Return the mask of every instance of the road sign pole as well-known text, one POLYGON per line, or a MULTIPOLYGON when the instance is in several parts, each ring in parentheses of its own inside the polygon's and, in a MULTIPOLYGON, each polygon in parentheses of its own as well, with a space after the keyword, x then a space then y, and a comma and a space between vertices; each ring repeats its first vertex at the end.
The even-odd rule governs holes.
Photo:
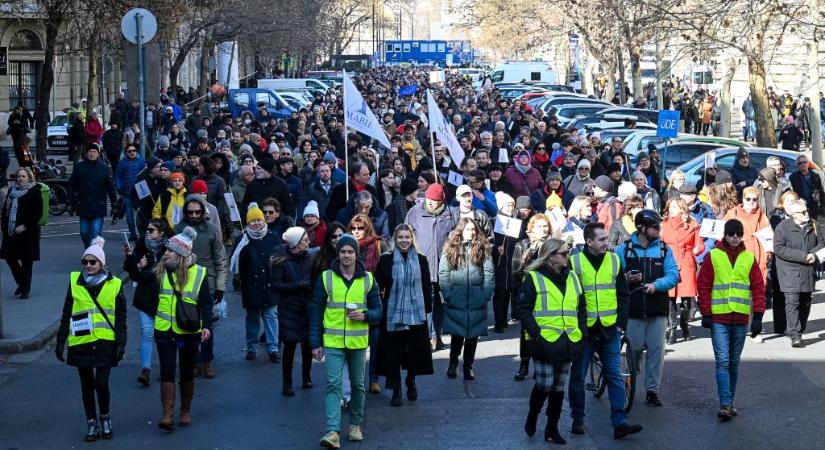
POLYGON ((145 106, 144 63, 142 25, 143 15, 140 13, 135 14, 136 30, 136 36, 138 56, 139 74, 138 82, 139 86, 139 106, 140 110, 139 119, 141 139, 140 140, 140 154, 144 154, 147 159, 150 155, 146 153, 147 149, 146 143, 145 116, 146 110, 145 106))

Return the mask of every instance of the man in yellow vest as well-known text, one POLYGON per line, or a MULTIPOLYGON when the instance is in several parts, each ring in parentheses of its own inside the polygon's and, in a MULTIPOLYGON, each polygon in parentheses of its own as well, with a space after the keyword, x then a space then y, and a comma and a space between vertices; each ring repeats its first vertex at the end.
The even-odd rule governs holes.
POLYGON ((326 357, 327 388, 325 402, 327 432, 319 442, 324 448, 340 448, 340 416, 342 392, 342 380, 345 364, 349 371, 352 393, 349 409, 349 421, 348 440, 353 441, 363 441, 363 435, 360 425, 363 418, 365 393, 365 373, 366 351, 369 345, 369 326, 378 324, 382 315, 382 306, 377 285, 371 273, 366 272, 360 256, 358 243, 352 235, 344 234, 336 241, 337 259, 332 262, 331 268, 321 274, 315 284, 310 310, 310 331, 309 340, 314 358, 319 361, 326 357))
POLYGON ((761 331, 766 295, 762 274, 753 254, 747 251, 742 243, 744 232, 743 224, 739 220, 733 219, 725 223, 723 240, 718 241, 714 249, 706 255, 699 272, 697 281, 698 305, 703 317, 702 326, 710 329, 716 364, 716 377, 720 408, 717 415, 721 421, 728 421, 739 413, 732 405, 735 396, 740 358, 745 343, 750 313, 754 314, 750 329, 752 335, 758 335, 761 331))
POLYGON ((629 425, 625 409, 625 387, 621 372, 620 335, 617 329, 625 329, 627 322, 629 295, 626 279, 620 268, 620 260, 616 254, 608 251, 607 233, 603 223, 590 223, 585 226, 583 233, 585 244, 584 250, 571 256, 571 267, 581 281, 587 307, 587 337, 582 354, 573 363, 569 388, 569 400, 573 422, 571 432, 575 434, 585 434, 585 389, 584 382, 593 354, 597 352, 603 365, 603 373, 606 378, 611 410, 611 419, 614 429, 614 440, 642 431, 642 425, 629 425))

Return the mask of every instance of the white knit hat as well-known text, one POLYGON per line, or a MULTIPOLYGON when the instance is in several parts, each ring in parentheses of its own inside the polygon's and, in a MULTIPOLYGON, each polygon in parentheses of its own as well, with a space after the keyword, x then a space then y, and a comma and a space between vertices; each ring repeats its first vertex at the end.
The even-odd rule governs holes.
POLYGON ((105 239, 101 236, 98 236, 93 239, 90 246, 86 249, 82 257, 89 255, 93 256, 100 262, 102 266, 106 266, 106 259, 103 247, 105 243, 105 239))
POLYGON ((304 228, 295 226, 289 228, 283 233, 282 238, 290 247, 296 247, 300 242, 303 237, 306 233, 306 231, 304 228))
POLYGON ((305 217, 309 215, 313 215, 317 217, 320 217, 318 205, 316 201, 312 200, 307 203, 307 204, 303 212, 303 217, 305 217))
POLYGON ((505 205, 509 203, 515 203, 513 197, 501 191, 495 193, 495 198, 498 208, 502 208, 505 205))

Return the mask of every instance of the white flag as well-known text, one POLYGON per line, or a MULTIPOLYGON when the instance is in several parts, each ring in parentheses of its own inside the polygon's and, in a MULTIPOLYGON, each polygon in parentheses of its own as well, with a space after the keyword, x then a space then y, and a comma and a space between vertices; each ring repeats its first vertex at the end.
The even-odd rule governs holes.
POLYGON ((384 131, 364 99, 351 80, 348 75, 344 71, 343 80, 343 98, 345 114, 345 126, 367 135, 379 141, 379 143, 387 148, 392 147, 384 131))
POLYGON ((456 167, 460 167, 464 157, 464 152, 454 134, 450 124, 444 117, 440 110, 436 101, 430 90, 427 90, 427 98, 430 130, 435 133, 442 145, 448 149, 451 158, 456 167))

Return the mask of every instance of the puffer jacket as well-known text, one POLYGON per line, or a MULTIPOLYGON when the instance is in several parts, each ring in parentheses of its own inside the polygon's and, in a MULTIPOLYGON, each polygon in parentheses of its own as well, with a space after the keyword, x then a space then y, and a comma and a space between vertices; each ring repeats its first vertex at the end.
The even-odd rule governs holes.
POLYGON ((278 295, 278 316, 280 341, 286 342, 305 341, 309 334, 309 306, 312 295, 312 282, 311 278, 312 258, 307 251, 297 255, 288 253, 282 245, 273 257, 272 266, 272 287, 278 295))
MULTIPOLYGON (((438 274, 440 291, 445 303, 443 333, 470 338, 487 335, 487 304, 491 299, 495 283, 495 275, 491 256, 487 255, 482 267, 470 263, 466 257, 457 268, 450 268, 447 261, 446 255, 442 255, 440 260, 438 274)), ((466 255, 471 244, 467 243, 464 250, 466 255)))
MULTIPOLYGON (((181 233, 185 227, 190 226, 198 233, 193 243, 192 251, 196 258, 196 264, 205 267, 207 271, 207 279, 209 283, 209 289, 213 291, 217 290, 225 292, 228 273, 228 267, 227 258, 220 230, 202 216, 199 222, 192 221, 186 216, 174 229, 175 233, 181 233)), ((199 196, 191 195, 186 197, 184 205, 184 211, 187 203, 195 201, 200 203, 205 211, 207 211, 207 203, 199 196)))
POLYGON ((117 191, 124 195, 135 185, 135 182, 138 175, 146 166, 146 162, 142 156, 137 156, 136 158, 132 159, 125 157, 121 159, 117 166, 114 179, 117 191))
POLYGON ((241 249, 238 259, 238 270, 241 286, 242 306, 246 309, 258 309, 277 305, 278 301, 274 287, 271 283, 270 258, 280 241, 271 233, 267 233, 262 239, 253 239, 249 238, 249 242, 241 249))
POLYGON ((94 161, 84 160, 75 164, 73 172, 69 182, 76 213, 79 217, 90 218, 101 218, 107 216, 107 206, 106 201, 107 195, 112 206, 116 203, 116 192, 110 168, 106 163, 99 159, 94 161))

